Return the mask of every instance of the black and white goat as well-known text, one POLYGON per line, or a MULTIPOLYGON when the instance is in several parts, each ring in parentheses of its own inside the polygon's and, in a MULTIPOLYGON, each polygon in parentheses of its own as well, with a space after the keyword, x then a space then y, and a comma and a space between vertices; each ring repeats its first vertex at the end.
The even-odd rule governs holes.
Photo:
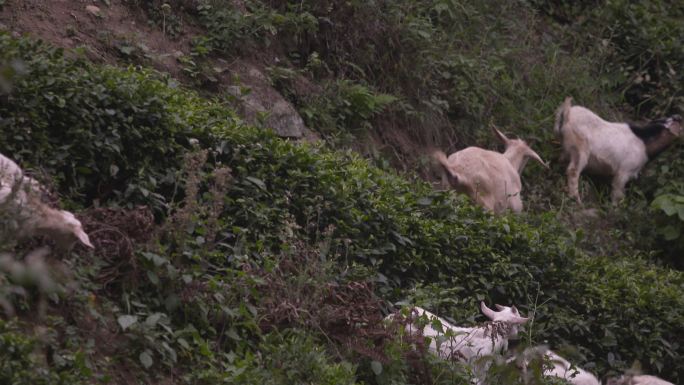
POLYGON ((677 115, 653 121, 642 127, 626 123, 607 122, 587 108, 580 106, 572 106, 572 98, 568 97, 557 110, 554 129, 562 138, 563 147, 570 160, 567 169, 568 194, 580 203, 578 183, 580 174, 585 170, 598 175, 612 176, 612 202, 616 203, 624 197, 624 189, 627 182, 636 177, 641 169, 649 160, 672 144, 682 133, 681 116, 677 115))

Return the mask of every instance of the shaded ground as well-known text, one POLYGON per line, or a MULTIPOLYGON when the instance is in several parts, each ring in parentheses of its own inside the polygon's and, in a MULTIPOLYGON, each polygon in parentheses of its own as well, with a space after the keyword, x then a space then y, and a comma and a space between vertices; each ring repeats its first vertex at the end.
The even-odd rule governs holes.
POLYGON ((229 62, 220 58, 210 59, 209 72, 213 74, 211 82, 201 79, 193 79, 184 69, 183 59, 190 58, 192 38, 202 34, 203 30, 192 22, 187 14, 179 13, 172 21, 162 23, 151 21, 139 6, 120 0, 102 2, 63 0, 9 0, 0 12, 0 29, 6 29, 17 35, 27 34, 46 41, 56 46, 70 49, 81 48, 90 60, 101 63, 129 65, 142 64, 166 73, 190 86, 202 86, 201 91, 222 95, 228 95, 235 108, 245 120, 253 124, 271 127, 281 136, 291 138, 303 138, 312 141, 319 137, 308 129, 294 107, 272 87, 265 73, 265 65, 261 64, 269 54, 255 52, 256 60, 236 59, 229 62))
POLYGON ((126 52, 131 49, 137 50, 157 69, 169 73, 176 78, 183 76, 177 57, 188 52, 190 48, 190 38, 198 29, 189 23, 184 23, 184 28, 187 32, 179 35, 173 39, 156 26, 150 24, 143 13, 134 9, 121 0, 108 0, 109 5, 99 2, 89 2, 69 0, 9 0, 0 11, 0 23, 7 29, 16 34, 28 34, 64 48, 75 48, 82 47, 88 58, 94 61, 113 64, 126 59, 126 52))

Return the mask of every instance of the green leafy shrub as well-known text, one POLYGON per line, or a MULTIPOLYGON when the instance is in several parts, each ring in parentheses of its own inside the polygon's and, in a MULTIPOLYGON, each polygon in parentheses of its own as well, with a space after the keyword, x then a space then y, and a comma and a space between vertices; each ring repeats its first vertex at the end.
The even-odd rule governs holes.
POLYGON ((88 375, 88 370, 84 365, 82 353, 76 360, 76 365, 66 364, 51 368, 45 364, 36 351, 40 344, 35 338, 28 337, 16 322, 0 320, 0 383, 18 385, 54 385, 81 384, 84 375, 88 375))
POLYGON ((673 265, 680 268, 684 267, 684 261, 681 257, 681 251, 684 250, 684 237, 682 237, 682 231, 684 227, 684 195, 669 193, 665 193, 656 197, 651 204, 651 207, 659 214, 657 224, 657 231, 660 236, 665 242, 665 247, 663 247, 666 256, 673 265))
POLYGON ((684 29, 679 21, 684 13, 684 8, 665 1, 657 1, 646 3, 635 3, 619 0, 572 1, 556 0, 554 1, 532 1, 533 6, 577 32, 586 50, 593 50, 592 46, 602 47, 606 54, 602 62, 602 67, 598 75, 607 78, 613 78, 614 84, 610 89, 619 91, 638 115, 654 114, 658 115, 680 111, 683 96, 677 85, 682 81, 682 75, 676 69, 684 59, 682 52, 682 39, 684 29))
POLYGON ((244 384, 251 384, 255 383, 272 384, 314 383, 319 384, 356 384, 355 375, 355 369, 349 362, 335 363, 322 345, 306 334, 294 330, 283 333, 272 333, 265 336, 257 349, 262 353, 258 356, 249 356, 235 364, 242 369, 240 373, 231 378, 231 383, 244 384))
POLYGON ((143 6, 149 18, 149 23, 154 25, 161 29, 164 34, 176 39, 183 31, 183 13, 192 10, 187 1, 183 0, 154 0, 152 1, 142 1, 139 5, 143 6))
POLYGON ((346 134, 352 138, 372 131, 372 119, 398 99, 390 95, 375 93, 365 86, 347 81, 339 81, 328 85, 322 95, 312 95, 301 103, 302 105, 300 111, 308 126, 313 128, 327 137, 342 136, 346 134))
POLYGON ((684 220, 684 196, 672 194, 664 194, 657 197, 652 203, 653 208, 657 209, 669 217, 673 217, 675 224, 671 225, 662 228, 662 232, 665 239, 671 241, 680 238, 681 234, 681 229, 676 224, 681 224, 684 220))
POLYGON ((174 187, 174 174, 180 167, 183 149, 188 146, 188 138, 195 137, 201 139, 204 128, 192 125, 192 112, 179 105, 180 91, 164 84, 171 81, 149 71, 132 69, 126 71, 105 67, 93 67, 82 60, 65 58, 62 51, 28 39, 14 40, 5 32, 0 37, 2 61, 22 60, 26 71, 15 79, 12 92, 5 96, 0 111, 1 151, 27 168, 38 165, 54 178, 61 191, 74 201, 89 205, 93 201, 127 200, 129 204, 140 202, 152 203, 157 210, 165 207, 166 201, 156 191, 167 192, 174 187))
POLYGON ((615 69, 623 74, 624 92, 626 100, 641 114, 646 113, 660 115, 672 112, 681 112, 684 101, 684 95, 678 85, 684 81, 684 75, 676 69, 684 60, 684 42, 684 27, 680 21, 684 15, 684 6, 676 6, 664 1, 635 4, 619 0, 607 1, 605 8, 598 14, 596 22, 610 26, 606 30, 610 44, 614 45, 615 53, 612 59, 615 69))
MULTIPOLYGON (((674 381, 684 378, 683 346, 677 343, 684 321, 681 272, 657 268, 642 259, 588 257, 576 247, 570 232, 559 224, 552 213, 540 216, 494 217, 450 192, 436 192, 429 184, 375 168, 357 154, 331 151, 316 145, 299 145, 281 140, 271 132, 237 124, 232 113, 218 103, 199 99, 196 95, 176 89, 152 73, 90 66, 25 39, 15 40, 1 34, 6 51, 24 60, 31 77, 17 80, 9 99, 12 109, 2 104, 3 132, 18 134, 0 137, 1 148, 34 165, 44 165, 57 179, 62 191, 81 205, 96 199, 106 200, 97 187, 112 183, 125 202, 180 202, 184 196, 214 211, 183 205, 188 216, 171 240, 162 238, 157 248, 137 250, 138 286, 122 286, 105 295, 110 305, 108 317, 137 316, 123 319, 134 353, 129 359, 139 365, 174 365, 173 354, 193 357, 184 361, 198 368, 194 379, 217 379, 236 374, 235 360, 246 360, 248 368, 277 366, 257 358, 262 345, 256 304, 248 301, 258 284, 252 269, 263 268, 298 241, 310 245, 328 242, 318 257, 336 262, 342 271, 373 280, 378 294, 389 301, 430 298, 440 315, 450 316, 461 325, 478 321, 477 302, 483 300, 517 304, 527 315, 536 308, 538 317, 529 337, 534 342, 568 343, 577 346, 599 373, 608 368, 623 368, 637 358, 651 371, 674 381), (192 174, 181 171, 190 138, 197 138, 205 155, 192 174), (231 178, 218 195, 212 193, 213 169, 229 166, 231 178), (158 201, 127 191, 141 183, 158 201), (116 175, 106 172, 113 162, 120 168, 116 175), (71 190, 74 179, 78 190, 86 195, 81 198, 71 190), (99 173, 87 173, 78 167, 98 169, 99 173), (422 286, 428 294, 412 294, 422 286), (173 180, 158 183, 166 174, 173 180), (100 137, 114 141, 97 144, 100 137)), ((351 367, 316 358, 325 377, 348 379, 351 367)), ((305 338, 284 344, 311 346, 316 357, 316 344, 305 338)), ((86 274, 80 278, 95 287, 86 274)), ((391 372, 401 378, 403 368, 391 372)))
MULTIPOLYGON (((436 143, 482 139, 482 129, 492 121, 513 126, 518 130, 546 138, 550 136, 550 115, 567 93, 583 100, 596 101, 600 91, 612 84, 608 78, 595 82, 593 61, 603 57, 601 52, 574 54, 575 47, 555 45, 553 37, 536 31, 552 32, 538 22, 533 9, 525 1, 502 4, 464 3, 448 0, 433 1, 403 1, 366 3, 341 1, 247 1, 245 11, 220 2, 211 2, 202 23, 207 27, 207 35, 222 52, 235 53, 235 47, 263 46, 265 40, 272 50, 288 58, 291 66, 308 71, 305 75, 322 84, 335 84, 334 80, 348 81, 398 97, 403 103, 372 120, 375 129, 381 132, 386 120, 418 142, 436 143)), ((357 122, 341 120, 334 124, 309 119, 309 124, 326 129, 333 127, 339 132, 355 133, 357 122)), ((303 116, 322 115, 314 112, 326 109, 314 94, 311 103, 296 103, 303 116)), ((337 105, 332 96, 330 104, 337 105)))

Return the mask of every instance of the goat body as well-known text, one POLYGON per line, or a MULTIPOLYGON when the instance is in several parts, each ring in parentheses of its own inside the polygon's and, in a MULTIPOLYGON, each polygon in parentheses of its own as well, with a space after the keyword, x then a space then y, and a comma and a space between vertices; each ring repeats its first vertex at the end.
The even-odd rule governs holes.
POLYGON ((500 153, 475 147, 469 147, 446 158, 445 154, 440 152, 435 155, 447 171, 449 182, 457 191, 468 195, 479 205, 493 212, 498 213, 510 209, 514 212, 522 212, 523 204, 520 197, 521 181, 517 172, 504 156, 500 153))
MULTIPOLYGON (((454 359, 474 365, 475 373, 478 378, 483 379, 489 364, 478 362, 478 358, 496 353, 503 353, 508 348, 508 339, 517 336, 519 326, 527 322, 529 318, 521 317, 515 306, 509 307, 496 305, 499 311, 490 310, 482 301, 481 308, 484 314, 494 322, 475 327, 461 327, 455 326, 443 319, 419 307, 414 307, 411 311, 410 322, 407 326, 407 332, 413 335, 420 335, 430 339, 429 350, 440 357, 446 359, 454 359), (441 326, 435 326, 436 322, 441 326)), ((392 318, 397 315, 393 314, 387 318, 392 318)))
POLYGON ((462 327, 455 326, 430 312, 419 307, 414 307, 411 315, 422 322, 409 324, 409 333, 417 333, 419 328, 421 335, 430 339, 430 344, 429 348, 432 352, 445 359, 459 359, 469 362, 478 357, 495 353, 501 353, 507 349, 508 340, 493 332, 494 326, 462 327), (442 330, 434 329, 435 321, 439 322, 442 330), (416 324, 423 324, 422 320, 428 322, 421 328, 416 324))
POLYGON ((19 167, 15 162, 1 154, 0 155, 0 203, 4 202, 12 193, 14 189, 16 191, 17 184, 22 182, 24 177, 23 173, 19 167))
POLYGON ((677 115, 664 119, 651 122, 644 130, 625 123, 618 123, 605 121, 587 108, 580 106, 572 106, 572 98, 568 97, 557 110, 554 129, 562 138, 563 147, 570 160, 567 170, 568 193, 579 202, 579 176, 583 170, 599 175, 612 176, 612 188, 611 199, 615 203, 624 197, 624 189, 627 182, 636 177, 648 160, 669 146, 681 133, 681 117, 677 115))
POLYGON ((506 148, 504 154, 476 147, 469 147, 452 154, 448 157, 441 151, 434 152, 433 157, 441 164, 449 183, 456 191, 467 194, 479 205, 495 213, 500 213, 508 209, 518 214, 524 209, 520 194, 522 189, 520 175, 529 157, 536 160, 546 167, 546 165, 539 156, 521 139, 509 139, 502 133, 495 129, 494 131, 498 138, 505 144, 506 148))
POLYGON ((574 367, 566 360, 551 350, 546 350, 545 357, 549 359, 553 365, 552 368, 544 370, 544 375, 548 376, 552 376, 564 379, 574 385, 600 385, 599 380, 592 374, 578 367, 574 367))
POLYGON ((58 248, 64 250, 77 240, 88 247, 93 248, 88 236, 84 231, 79 220, 69 211, 53 209, 41 201, 38 193, 42 188, 37 181, 24 175, 20 167, 13 161, 0 153, 0 209, 4 209, 19 218, 15 218, 19 224, 18 238, 28 238, 40 235, 45 235, 55 240, 58 248))
POLYGON ((612 378, 607 381, 607 385, 675 385, 672 383, 652 375, 624 375, 618 378, 612 378))

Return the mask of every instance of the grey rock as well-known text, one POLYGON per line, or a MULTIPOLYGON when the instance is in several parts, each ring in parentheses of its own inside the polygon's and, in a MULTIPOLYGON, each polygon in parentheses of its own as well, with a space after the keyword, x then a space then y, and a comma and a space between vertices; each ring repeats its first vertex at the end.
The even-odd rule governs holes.
POLYGON ((303 120, 294 107, 277 92, 271 85, 266 75, 253 65, 241 61, 231 68, 231 72, 238 74, 242 86, 234 85, 226 87, 226 93, 235 97, 244 119, 248 122, 254 124, 261 124, 274 130, 279 137, 313 140, 317 139, 317 135, 306 127, 303 120))

